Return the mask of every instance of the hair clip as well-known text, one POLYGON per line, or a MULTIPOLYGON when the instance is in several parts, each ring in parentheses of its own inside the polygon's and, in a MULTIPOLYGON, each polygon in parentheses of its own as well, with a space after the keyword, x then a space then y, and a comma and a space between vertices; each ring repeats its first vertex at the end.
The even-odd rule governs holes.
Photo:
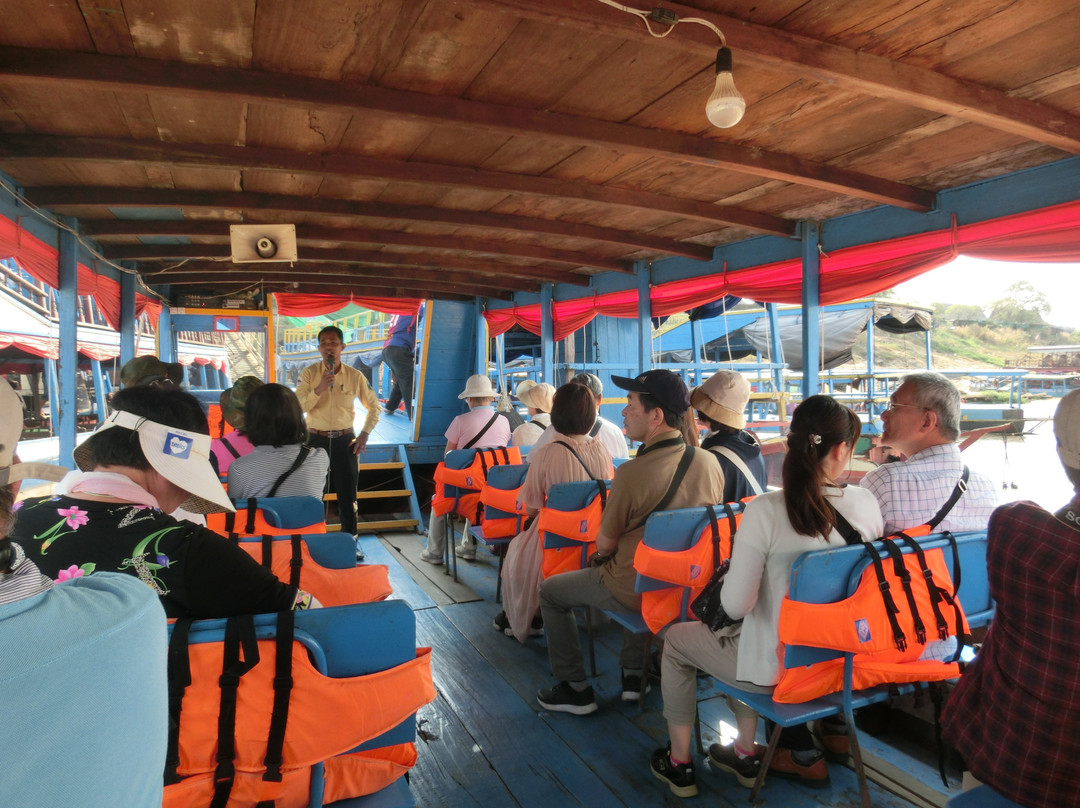
POLYGON ((811 433, 808 435, 811 446, 815 446, 821 444, 822 438, 819 434, 811 433))

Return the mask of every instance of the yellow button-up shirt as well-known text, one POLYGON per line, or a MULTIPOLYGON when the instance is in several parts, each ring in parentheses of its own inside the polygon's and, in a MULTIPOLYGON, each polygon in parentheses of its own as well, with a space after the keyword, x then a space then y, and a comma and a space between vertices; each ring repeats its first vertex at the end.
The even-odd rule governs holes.
POLYGON ((352 429, 355 417, 355 401, 358 397, 366 410, 366 418, 362 431, 370 434, 379 420, 380 406, 377 396, 361 372, 343 362, 332 386, 320 395, 314 391, 321 381, 326 364, 319 361, 303 369, 295 392, 307 417, 307 424, 309 428, 325 431, 352 429))

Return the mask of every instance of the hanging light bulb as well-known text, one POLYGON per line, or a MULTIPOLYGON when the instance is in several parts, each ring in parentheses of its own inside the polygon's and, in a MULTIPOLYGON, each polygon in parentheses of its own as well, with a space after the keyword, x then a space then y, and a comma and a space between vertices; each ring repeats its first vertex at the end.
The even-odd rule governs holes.
POLYGON ((705 106, 706 116, 713 125, 719 128, 729 128, 737 124, 743 117, 746 105, 743 97, 736 88, 732 76, 732 54, 729 48, 723 47, 718 50, 716 60, 716 77, 715 86, 705 106))

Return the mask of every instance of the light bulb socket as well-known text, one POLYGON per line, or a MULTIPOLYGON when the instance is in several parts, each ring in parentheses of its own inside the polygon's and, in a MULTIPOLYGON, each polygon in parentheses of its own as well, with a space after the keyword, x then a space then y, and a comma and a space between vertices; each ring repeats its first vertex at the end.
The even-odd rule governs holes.
POLYGON ((732 72, 732 52, 728 47, 723 47, 717 50, 715 73, 719 74, 722 72, 732 72))

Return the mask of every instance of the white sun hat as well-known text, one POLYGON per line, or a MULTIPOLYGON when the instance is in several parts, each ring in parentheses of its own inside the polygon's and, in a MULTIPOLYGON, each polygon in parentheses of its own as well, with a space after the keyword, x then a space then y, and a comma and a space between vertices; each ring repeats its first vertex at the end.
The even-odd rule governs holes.
POLYGON ((485 375, 477 374, 469 377, 464 390, 458 397, 459 399, 478 398, 495 398, 496 392, 493 388, 490 379, 485 375))
MULTIPOLYGON (((202 514, 235 510, 209 460, 211 438, 206 435, 158 423, 141 416, 123 411, 115 411, 95 430, 95 435, 109 428, 123 427, 137 432, 143 453, 151 467, 167 480, 192 496, 180 506, 186 510, 202 514)), ((89 470, 91 448, 84 442, 73 451, 76 463, 82 471, 89 470)))
POLYGON ((32 479, 57 482, 65 476, 69 469, 55 465, 43 463, 15 463, 14 458, 17 445, 22 433, 24 420, 22 399, 6 380, 0 380, 0 486, 7 485, 27 479, 32 479))

